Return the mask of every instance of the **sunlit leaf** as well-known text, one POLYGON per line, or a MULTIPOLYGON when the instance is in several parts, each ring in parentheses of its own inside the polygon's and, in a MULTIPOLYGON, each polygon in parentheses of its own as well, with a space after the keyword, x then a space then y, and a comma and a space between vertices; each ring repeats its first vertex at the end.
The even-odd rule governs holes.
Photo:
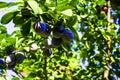
POLYGON ((9 12, 3 15, 1 19, 1 23, 3 24, 7 24, 8 23, 15 17, 18 12, 19 11, 12 11, 10 12, 9 12))
POLYGON ((68 9, 63 11, 60 13, 67 15, 68 16, 72 16, 72 14, 73 14, 71 9, 68 9))
POLYGON ((40 14, 44 13, 43 12, 36 1, 31 0, 29 1, 28 2, 28 3, 33 10, 35 14, 35 15, 40 14))
POLYGON ((7 7, 7 3, 5 2, 0 2, 0 8, 4 8, 7 7))

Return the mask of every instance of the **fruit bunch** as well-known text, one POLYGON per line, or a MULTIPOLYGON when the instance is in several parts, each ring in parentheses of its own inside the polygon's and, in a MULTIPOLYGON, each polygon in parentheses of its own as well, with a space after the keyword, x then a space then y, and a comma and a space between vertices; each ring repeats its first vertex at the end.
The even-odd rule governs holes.
POLYGON ((7 66, 6 67, 10 68, 14 68, 16 64, 21 64, 24 60, 26 56, 24 52, 22 51, 13 51, 12 53, 7 56, 5 61, 7 66))
POLYGON ((21 64, 24 60, 26 56, 24 52, 20 50, 18 51, 13 51, 13 49, 12 48, 9 52, 9 53, 5 54, 7 55, 5 58, 5 60, 1 59, 0 60, 0 69, 9 68, 9 69, 13 69, 14 68, 16 64, 21 64), (11 52, 10 53, 10 51, 11 51, 11 52))
POLYGON ((107 13, 105 14, 107 14, 108 10, 108 6, 104 5, 106 6, 103 6, 100 13, 103 14, 107 13))
POLYGON ((43 23, 39 20, 37 20, 33 26, 34 31, 38 34, 39 34, 46 39, 43 47, 42 48, 43 52, 46 56, 50 56, 52 53, 51 49, 49 48, 55 48, 61 46, 62 42, 68 43, 68 44, 74 39, 74 35, 72 31, 67 29, 66 30, 64 26, 57 26, 53 28, 51 28, 48 24, 44 23, 43 23), (48 40, 48 38, 51 34, 52 38, 51 36, 48 40))

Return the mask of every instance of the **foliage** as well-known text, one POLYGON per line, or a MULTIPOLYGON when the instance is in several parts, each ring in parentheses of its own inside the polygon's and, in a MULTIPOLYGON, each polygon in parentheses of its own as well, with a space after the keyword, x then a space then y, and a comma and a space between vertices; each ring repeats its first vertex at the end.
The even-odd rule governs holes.
MULTIPOLYGON (((120 57, 119 52, 120 54, 120 15, 119 0, 115 1, 111 0, 111 8, 108 6, 108 11, 103 10, 104 6, 108 5, 109 0, 103 1, 105 0, 89 0, 91 1, 85 0, 21 0, 21 1, 13 3, 0 2, 0 8, 2 9, 9 8, 13 6, 18 6, 18 9, 14 11, 12 10, 4 15, 2 16, 1 21, 0 30, 0 54, 1 52, 0 57, 6 60, 6 56, 12 53, 11 50, 13 47, 15 51, 18 50, 23 50, 26 54, 26 58, 22 64, 16 64, 16 69, 15 69, 18 73, 22 75, 21 77, 25 80, 31 79, 46 80, 50 79, 55 80, 77 80, 86 79, 84 80, 91 79, 103 79, 103 78, 107 79, 106 77, 104 77, 106 73, 106 70, 109 70, 108 77, 108 79, 113 79, 117 79, 120 75, 119 76, 120 70, 119 71, 120 67, 119 61, 120 57), (44 23, 48 25, 53 29, 58 26, 63 26, 67 29, 72 31, 74 34, 74 40, 70 42, 67 43, 63 41, 61 45, 56 47, 49 48, 52 50, 52 54, 46 56, 44 52, 43 47, 46 47, 45 43, 46 39, 50 39, 54 36, 53 35, 52 31, 51 33, 48 37, 44 37, 39 34, 36 33, 34 29, 35 24, 37 20, 40 20, 44 25, 44 23), (8 24, 11 20, 16 25, 13 27, 17 27, 21 30, 17 30, 12 33, 13 34, 8 34, 4 25, 4 24, 8 24), (34 50, 31 45, 36 44, 38 48, 34 50), (80 63, 87 64, 84 70, 82 66, 84 66, 80 63), (111 17, 108 16, 110 12, 109 13, 109 8, 111 12, 111 17), (109 19, 110 17, 110 20, 114 20, 114 22, 110 22, 109 19), (114 5, 116 1, 117 5, 114 5)), ((65 36, 63 38, 67 40, 65 36)))

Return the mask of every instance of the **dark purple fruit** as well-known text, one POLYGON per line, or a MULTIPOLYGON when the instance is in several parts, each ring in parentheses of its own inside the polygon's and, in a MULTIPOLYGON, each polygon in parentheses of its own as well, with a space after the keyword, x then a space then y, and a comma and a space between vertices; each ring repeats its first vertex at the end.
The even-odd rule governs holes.
POLYGON ((15 56, 12 54, 6 57, 6 63, 9 65, 13 65, 15 62, 15 56))
POLYGON ((5 64, 4 60, 0 59, 0 69, 1 69, 5 68, 5 64))
POLYGON ((53 35, 55 38, 59 38, 63 35, 65 28, 63 26, 60 26, 53 28, 53 35))
POLYGON ((52 50, 51 49, 43 48, 42 47, 43 53, 43 55, 48 56, 50 56, 52 54, 52 50))
POLYGON ((52 29, 51 28, 48 24, 46 24, 46 27, 45 32, 44 30, 41 34, 42 37, 47 38, 50 34, 52 29))
POLYGON ((46 39, 45 42, 45 47, 47 48, 51 48, 52 46, 52 40, 50 39, 46 39))
POLYGON ((62 38, 57 38, 53 37, 52 40, 52 47, 57 47, 61 46, 62 42, 62 38))
POLYGON ((15 55, 16 61, 16 63, 20 64, 24 61, 25 57, 26 57, 24 52, 22 51, 18 51, 18 53, 17 51, 15 55))
POLYGON ((67 29, 64 31, 64 36, 63 34, 62 39, 63 41, 68 43, 74 39, 74 35, 72 31, 67 29))
POLYGON ((34 29, 36 33, 40 34, 41 33, 45 31, 46 29, 46 24, 41 22, 40 20, 37 20, 33 26, 34 29))
POLYGON ((37 21, 34 25, 33 27, 36 33, 40 34, 42 37, 46 38, 50 35, 51 31, 51 27, 47 24, 43 23, 42 24, 40 20, 37 20, 37 21))

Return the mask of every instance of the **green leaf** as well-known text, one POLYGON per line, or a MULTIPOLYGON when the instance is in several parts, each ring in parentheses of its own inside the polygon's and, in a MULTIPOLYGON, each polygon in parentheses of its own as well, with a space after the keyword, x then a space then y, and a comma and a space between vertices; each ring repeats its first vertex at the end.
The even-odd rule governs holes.
POLYGON ((79 0, 71 0, 70 3, 71 6, 75 6, 78 5, 79 0))
POLYGON ((16 40, 15 38, 7 37, 6 36, 6 41, 12 45, 13 44, 15 44, 16 40))
POLYGON ((77 16, 73 16, 69 18, 68 19, 66 23, 68 27, 72 27, 76 24, 77 20, 77 16))
POLYGON ((23 17, 19 15, 15 16, 13 19, 13 23, 15 23, 17 25, 23 25, 21 24, 25 22, 25 21, 23 17))
POLYGON ((7 3, 5 2, 0 2, 0 8, 4 8, 7 7, 7 3))
POLYGON ((2 24, 6 24, 10 22, 16 15, 18 12, 19 11, 11 11, 13 12, 9 12, 2 16, 1 21, 2 24))
POLYGON ((103 36, 106 40, 108 39, 108 35, 106 33, 104 29, 101 29, 99 28, 103 36))
POLYGON ((31 26, 31 20, 26 21, 22 26, 22 28, 21 32, 23 36, 27 36, 29 34, 31 26))
POLYGON ((6 33, 7 31, 6 32, 6 27, 2 25, 0 25, 0 33, 6 33))
POLYGON ((115 30, 109 30, 105 32, 109 34, 111 35, 115 35, 115 30))
POLYGON ((0 34, 0 41, 4 39, 6 36, 5 32, 4 34, 0 34))
POLYGON ((19 5, 20 4, 24 4, 21 2, 11 2, 7 4, 7 7, 10 7, 19 5))
POLYGON ((21 80, 17 77, 13 77, 12 80, 21 80))
POLYGON ((28 0, 28 3, 33 10, 33 12, 36 14, 34 15, 41 14, 43 13, 37 2, 35 1, 30 0, 29 2, 28 0))
POLYGON ((69 9, 74 9, 74 7, 66 5, 68 6, 65 6, 64 4, 61 4, 59 5, 55 8, 56 10, 61 12, 66 10, 69 9), (61 7, 62 6, 64 7, 61 7))
POLYGON ((34 63, 35 63, 35 60, 34 59, 26 60, 28 59, 24 60, 23 65, 25 66, 29 66, 34 63))
POLYGON ((75 16, 71 16, 73 17, 70 17, 66 23, 66 26, 70 28, 70 30, 74 33, 75 39, 76 40, 78 41, 79 40, 79 36, 76 30, 77 29, 76 26, 78 25, 74 25, 77 23, 77 17, 75 16))
POLYGON ((72 16, 72 14, 73 14, 71 9, 68 9, 63 11, 60 13, 67 15, 68 16, 72 16))

